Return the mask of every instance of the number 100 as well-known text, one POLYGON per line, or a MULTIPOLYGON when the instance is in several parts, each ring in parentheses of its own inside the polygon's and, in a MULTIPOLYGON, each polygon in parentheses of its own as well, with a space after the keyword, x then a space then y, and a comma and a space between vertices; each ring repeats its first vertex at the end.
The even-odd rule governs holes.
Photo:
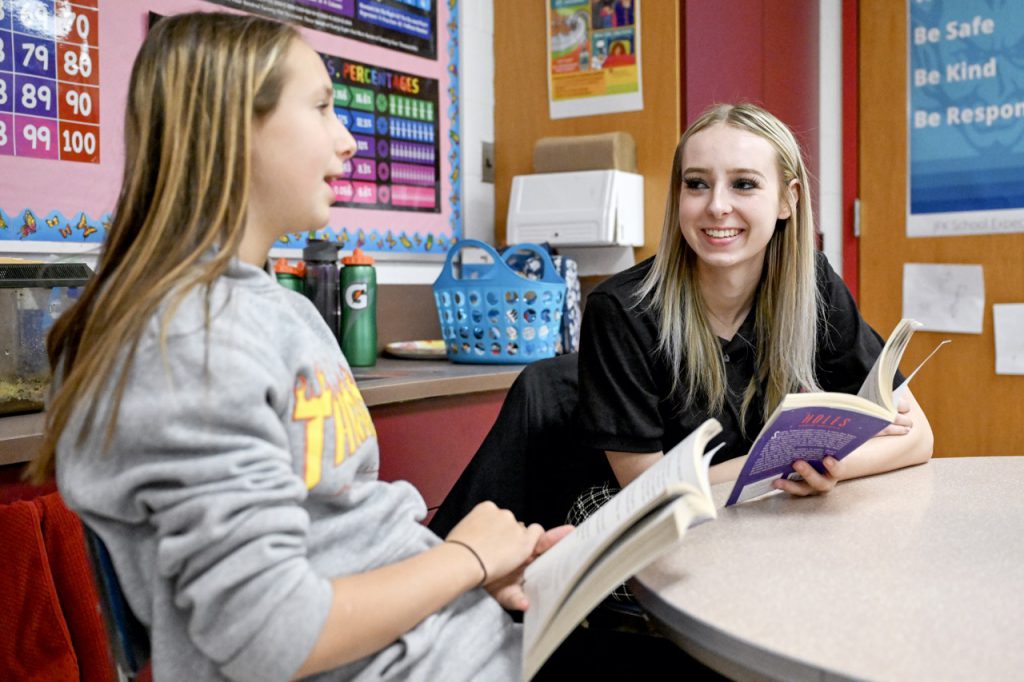
POLYGON ((62 130, 62 151, 78 154, 84 153, 90 155, 94 154, 96 150, 96 135, 92 132, 83 132, 79 130, 62 130))

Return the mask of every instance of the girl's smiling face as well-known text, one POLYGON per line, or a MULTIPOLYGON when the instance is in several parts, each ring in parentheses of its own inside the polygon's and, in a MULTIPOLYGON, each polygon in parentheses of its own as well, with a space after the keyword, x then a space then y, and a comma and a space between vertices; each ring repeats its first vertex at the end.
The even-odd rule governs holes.
POLYGON ((783 190, 776 151, 767 140, 753 133, 719 122, 695 134, 686 141, 682 155, 682 185, 679 198, 679 226, 684 239, 697 256, 699 269, 727 270, 748 269, 752 276, 760 277, 765 251, 775 229, 777 220, 790 218, 790 202, 796 203, 797 181, 793 181, 783 190), (789 194, 789 201, 784 200, 783 191, 789 194))
POLYGON ((322 60, 314 50, 301 40, 294 40, 284 61, 284 83, 277 106, 264 118, 255 122, 252 147, 252 180, 249 203, 249 226, 272 241, 290 231, 304 231, 322 228, 328 221, 330 207, 336 199, 329 180, 342 175, 345 161, 353 156, 356 142, 334 114, 332 84, 322 60))

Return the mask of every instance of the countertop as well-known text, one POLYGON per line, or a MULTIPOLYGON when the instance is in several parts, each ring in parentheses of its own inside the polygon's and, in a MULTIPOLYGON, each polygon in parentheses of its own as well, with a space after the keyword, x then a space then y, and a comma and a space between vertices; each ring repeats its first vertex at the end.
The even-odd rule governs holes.
MULTIPOLYGON (((455 364, 445 360, 411 360, 380 358, 374 367, 351 368, 366 404, 371 407, 444 396, 454 396, 508 389, 524 365, 455 364)), ((20 463, 32 458, 42 438, 44 420, 42 413, 0 417, 0 465, 20 463)))
POLYGON ((507 389, 522 370, 523 365, 458 364, 443 360, 407 360, 387 358, 380 358, 374 367, 351 368, 365 402, 370 407, 435 397, 460 395, 507 389))

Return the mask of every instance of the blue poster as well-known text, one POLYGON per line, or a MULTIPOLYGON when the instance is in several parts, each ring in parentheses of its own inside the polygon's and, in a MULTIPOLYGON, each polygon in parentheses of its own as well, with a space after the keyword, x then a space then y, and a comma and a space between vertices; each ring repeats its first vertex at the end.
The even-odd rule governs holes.
POLYGON ((1001 0, 909 0, 909 148, 908 237, 1024 232, 1024 3, 1001 0))

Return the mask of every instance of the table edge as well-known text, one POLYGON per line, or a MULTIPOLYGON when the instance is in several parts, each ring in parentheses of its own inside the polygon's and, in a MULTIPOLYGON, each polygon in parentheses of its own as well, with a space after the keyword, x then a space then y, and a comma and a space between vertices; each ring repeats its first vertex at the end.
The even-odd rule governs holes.
POLYGON ((848 682, 857 679, 758 646, 679 610, 669 604, 659 595, 645 586, 637 577, 629 581, 630 588, 639 603, 648 614, 659 632, 689 654, 717 672, 734 680, 795 682, 808 681, 848 682))

